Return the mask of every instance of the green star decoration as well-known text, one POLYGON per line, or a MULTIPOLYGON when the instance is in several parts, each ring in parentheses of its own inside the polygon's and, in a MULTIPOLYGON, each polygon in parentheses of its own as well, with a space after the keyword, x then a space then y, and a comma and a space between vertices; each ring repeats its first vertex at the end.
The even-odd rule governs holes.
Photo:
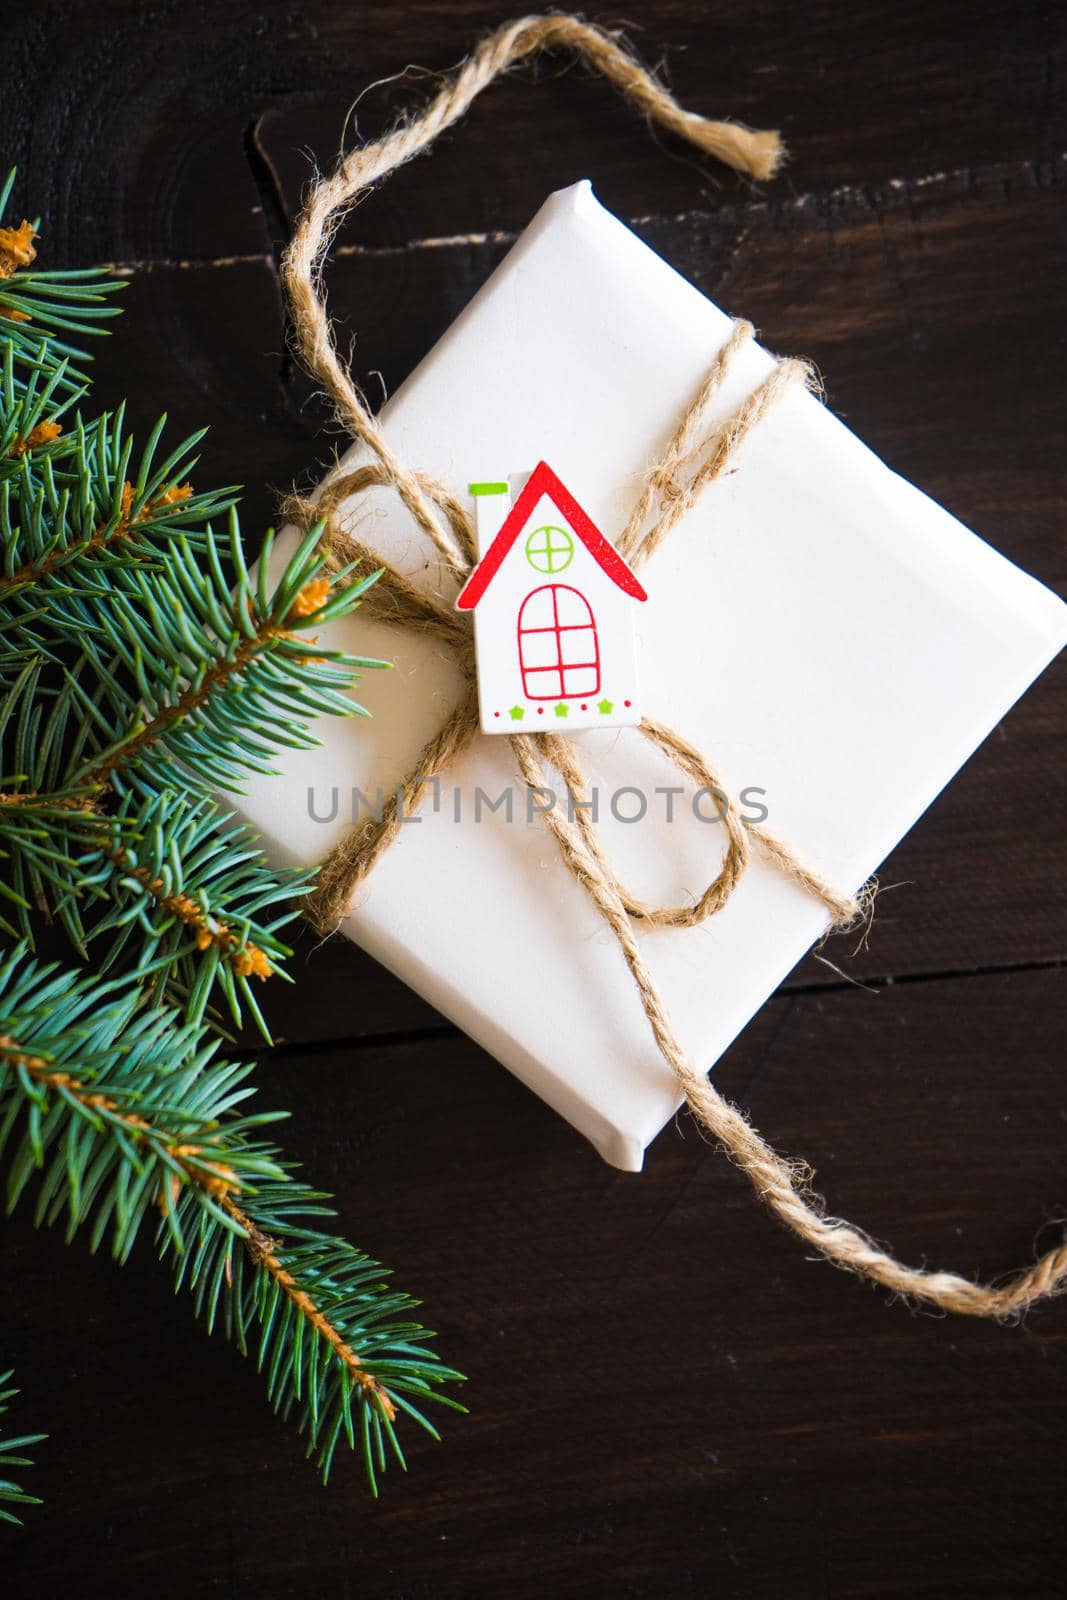
POLYGON ((511 720, 518 722, 523 720, 525 715, 525 709, 519 705, 515 705, 510 709, 508 714, 511 720))
POLYGON ((557 718, 566 718, 569 713, 569 708, 565 703, 561 702, 554 706, 554 713, 557 718))
POLYGON ((604 698, 598 702, 597 710, 603 715, 609 715, 613 712, 614 704, 610 699, 604 698))

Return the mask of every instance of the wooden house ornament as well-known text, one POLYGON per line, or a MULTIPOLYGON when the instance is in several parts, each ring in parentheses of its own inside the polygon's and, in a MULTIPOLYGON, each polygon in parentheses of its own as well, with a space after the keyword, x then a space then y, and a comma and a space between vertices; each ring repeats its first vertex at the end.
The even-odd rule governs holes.
POLYGON ((480 558, 457 599, 456 609, 474 612, 481 729, 486 733, 557 731, 636 725, 641 722, 632 605, 648 599, 642 584, 546 462, 539 463, 512 506, 508 482, 471 483, 470 492, 475 497, 480 558))

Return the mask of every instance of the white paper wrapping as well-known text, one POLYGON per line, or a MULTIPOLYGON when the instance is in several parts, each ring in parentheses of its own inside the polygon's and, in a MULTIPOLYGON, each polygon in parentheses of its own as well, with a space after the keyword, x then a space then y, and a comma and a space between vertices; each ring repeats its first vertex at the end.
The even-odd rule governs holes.
MULTIPOLYGON (((737 471, 710 488, 641 572, 650 597, 636 614, 645 709, 697 744, 733 793, 761 788, 772 829, 842 891, 859 887, 1067 639, 1067 607, 885 466, 827 410, 798 388, 747 441, 737 471)), ((632 1171, 680 1102, 614 941, 562 863, 544 822, 528 823, 509 741, 479 737, 442 784, 439 809, 427 805, 378 864, 342 930, 461 1027, 589 1138, 607 1161, 632 1171), (476 788, 494 798, 514 785, 516 814, 473 810, 476 788)), ((467 483, 510 468, 514 488, 539 459, 547 459, 610 539, 623 527, 645 469, 655 462, 728 333, 729 319, 600 206, 587 182, 552 195, 487 284, 384 409, 381 420, 394 449, 465 497, 467 483)), ((286 758, 284 776, 253 781, 240 807, 279 862, 316 862, 351 824, 351 791, 393 787, 458 698, 461 678, 441 644, 356 616, 321 633, 323 643, 395 660, 396 671, 365 674, 356 692, 374 719, 322 720, 323 748, 286 758)), ((681 1040, 708 1069, 827 925, 822 906, 757 860, 723 912, 693 930, 645 930, 638 935, 681 1040)), ((604 846, 631 888, 663 905, 697 897, 718 868, 722 830, 694 818, 689 797, 654 794, 683 780, 632 729, 576 736, 600 799, 604 846), (615 820, 608 801, 622 785, 643 790, 649 811, 639 824, 615 820)), ((359 535, 405 571, 454 598, 397 498, 378 494, 360 508, 359 535)), ((768 372, 772 359, 754 344, 737 360, 720 400, 725 416, 768 372)), ((641 803, 629 793, 617 802, 627 814, 641 803)))

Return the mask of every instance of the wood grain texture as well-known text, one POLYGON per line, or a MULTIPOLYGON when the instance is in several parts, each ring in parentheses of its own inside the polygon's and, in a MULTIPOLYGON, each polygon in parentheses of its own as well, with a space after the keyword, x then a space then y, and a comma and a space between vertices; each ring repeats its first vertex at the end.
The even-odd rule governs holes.
MULTIPOLYGON (((367 1503, 357 1463, 345 1458, 326 1493, 303 1462, 298 1443, 265 1412, 251 1368, 202 1334, 143 1253, 124 1272, 25 1227, 11 1230, 4 1272, 21 1290, 6 1316, 5 1348, 34 1389, 33 1423, 53 1433, 34 1478, 55 1510, 9 1544, 6 1595, 58 1594, 76 1572, 78 1593, 426 1597, 654 1596, 699 1600, 710 1596, 1055 1595, 1067 1378, 1062 1310, 1041 1310, 1023 1331, 915 1316, 803 1254, 754 1204, 744 1180, 687 1126, 662 1136, 642 1177, 613 1172, 488 1057, 455 1040, 282 1056, 261 1073, 263 1097, 296 1105, 288 1147, 336 1191, 343 1219, 427 1300, 449 1354, 469 1372, 471 1417, 450 1419, 442 1445, 414 1443, 408 1477, 391 1477, 379 1505, 367 1503)), ((1062 1195, 1062 1152, 1048 1130, 1063 1114, 1053 1063, 1061 1031, 1059 974, 1044 972, 900 986, 869 1002, 859 991, 776 998, 728 1056, 721 1079, 783 1148, 807 1151, 830 1202, 913 1256, 995 1273, 1022 1256, 1062 1195), (979 1072, 991 1037, 1020 1065, 979 1072)))
MULTIPOLYGON (((370 1504, 353 1461, 324 1493, 246 1364, 198 1330, 145 1251, 123 1273, 15 1217, 0 1233, 5 1309, 0 1364, 18 1367, 28 1426, 50 1430, 33 1481, 50 1507, 0 1546, 3 1595, 359 1595, 362 1600, 639 1596, 660 1600, 1061 1595, 1065 1312, 1050 1306, 1017 1331, 916 1317, 804 1257, 690 1126, 666 1130, 639 1179, 608 1170, 566 1126, 410 992, 346 943, 301 939, 295 987, 264 991, 283 1043, 261 1058, 263 1098, 295 1109, 287 1144, 337 1199, 343 1227, 423 1297, 448 1357, 470 1373, 472 1417, 449 1422, 444 1446, 413 1444, 411 1473, 370 1504)), ((648 136, 605 86, 555 59, 495 87, 431 159, 394 176, 346 225, 330 275, 331 300, 371 393, 394 389, 475 290, 550 189, 588 174, 606 203, 725 308, 756 320, 769 346, 817 361, 833 407, 888 461, 1047 583, 1067 589, 1063 518, 1065 29, 1058 6, 997 4, 650 0, 630 37, 693 109, 784 128, 794 159, 763 193, 648 136)), ((276 261, 315 153, 328 162, 353 99, 360 135, 371 135, 432 86, 416 77, 368 88, 411 62, 441 69, 516 5, 260 5, 50 0, 5 18, 0 138, 28 207, 44 213, 46 265, 112 260, 133 272, 123 321, 97 357, 99 403, 126 395, 142 432, 166 408, 176 433, 210 422, 199 478, 246 483, 245 524, 258 534, 291 481, 313 482, 337 440, 286 357, 276 261)), ((863 950, 837 939, 824 952, 869 992, 809 958, 718 1067, 719 1082, 785 1150, 812 1158, 830 1204, 912 1258, 989 1274, 1017 1265, 1063 1214, 1065 672, 1062 663, 1035 686, 886 864, 876 927, 863 950)))

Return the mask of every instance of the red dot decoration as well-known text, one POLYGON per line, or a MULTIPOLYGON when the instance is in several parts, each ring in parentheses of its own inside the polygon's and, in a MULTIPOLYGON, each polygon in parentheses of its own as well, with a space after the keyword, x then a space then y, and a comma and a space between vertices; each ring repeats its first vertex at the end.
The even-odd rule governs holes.
POLYGON ((538 715, 544 715, 544 707, 539 706, 537 709, 538 711, 538 715))
POLYGON ((494 712, 494 717, 499 718, 501 714, 499 710, 495 711, 494 712))
POLYGON ((588 707, 587 703, 581 703, 581 711, 587 711, 588 707))
POLYGON ((632 703, 631 700, 628 699, 624 701, 624 706, 628 708, 630 707, 632 703))

